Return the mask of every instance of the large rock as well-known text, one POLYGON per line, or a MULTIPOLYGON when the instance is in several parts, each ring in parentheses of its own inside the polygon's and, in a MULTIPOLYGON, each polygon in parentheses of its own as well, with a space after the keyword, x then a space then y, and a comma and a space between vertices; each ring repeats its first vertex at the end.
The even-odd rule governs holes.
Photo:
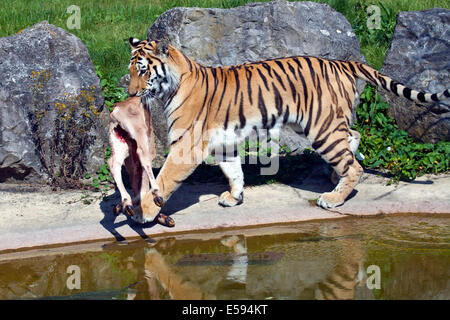
POLYGON ((249 61, 297 55, 309 55, 332 59, 365 61, 360 52, 359 43, 349 23, 344 16, 325 4, 306 2, 275 1, 266 3, 254 3, 230 9, 176 8, 167 11, 161 15, 149 29, 147 36, 150 39, 168 38, 173 45, 198 62, 207 65, 230 65, 239 64, 249 61))
POLYGON ((108 110, 104 109, 100 83, 86 48, 77 37, 44 21, 24 30, 19 34, 0 38, 0 122, 0 182, 24 179, 30 181, 49 179, 55 180, 68 178, 75 179, 95 170, 104 163, 104 153, 107 142, 108 110))
MULTIPOLYGON (((397 23, 391 44, 383 66, 381 72, 412 88, 432 93, 439 92, 449 88, 450 80, 450 10, 438 8, 424 11, 408 12, 401 12, 397 17, 397 23)), ((396 120, 399 126, 419 141, 430 142, 436 142, 441 140, 450 141, 450 101, 446 101, 432 106, 423 106, 412 102, 406 99, 382 92, 382 94, 391 106, 390 113, 396 120)))
MULTIPOLYGON (((165 38, 170 40, 170 43, 198 62, 211 66, 240 64, 249 61, 255 61, 272 58, 299 55, 308 55, 334 59, 366 61, 360 52, 359 43, 349 23, 344 16, 323 3, 275 1, 267 3, 254 3, 230 9, 180 8, 174 8, 163 13, 148 30, 148 39, 155 40, 165 38)), ((289 144, 290 150, 303 149, 305 140, 288 128, 281 133, 281 144, 289 144)), ((166 123, 157 125, 154 129, 164 132, 156 135, 165 137, 166 123)), ((363 89, 364 85, 361 81, 358 85, 360 93, 363 89)), ((125 86, 128 78, 123 78, 122 82, 125 86)), ((154 106, 156 110, 162 106, 154 106)), ((159 111, 154 113, 163 113, 159 111)))

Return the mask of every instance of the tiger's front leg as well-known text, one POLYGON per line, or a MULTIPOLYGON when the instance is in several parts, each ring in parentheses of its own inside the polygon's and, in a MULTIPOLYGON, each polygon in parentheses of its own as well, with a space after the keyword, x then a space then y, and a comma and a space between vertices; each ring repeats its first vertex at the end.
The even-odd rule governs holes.
MULTIPOLYGON (((176 145, 172 146, 171 150, 161 170, 156 179, 156 182, 159 187, 159 192, 165 203, 182 183, 195 169, 204 159, 205 152, 203 152, 206 146, 191 147, 191 144, 183 143, 183 140, 190 138, 183 138, 178 141, 176 145), (201 152, 192 152, 196 150, 201 152)), ((149 191, 142 199, 140 207, 135 210, 137 213, 133 218, 138 222, 143 223, 150 222, 156 219, 161 208, 154 202, 154 195, 149 191)))

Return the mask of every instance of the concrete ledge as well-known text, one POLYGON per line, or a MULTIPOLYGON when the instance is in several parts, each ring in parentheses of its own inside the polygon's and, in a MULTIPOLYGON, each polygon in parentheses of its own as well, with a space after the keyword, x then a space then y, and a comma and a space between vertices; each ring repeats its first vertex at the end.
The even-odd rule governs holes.
POLYGON ((314 200, 322 193, 333 189, 331 183, 325 177, 312 175, 300 184, 290 186, 278 184, 265 185, 245 188, 244 204, 233 208, 223 208, 218 205, 218 195, 227 189, 227 185, 211 184, 183 185, 174 195, 166 205, 163 212, 173 214, 176 224, 175 228, 168 228, 153 224, 139 225, 123 215, 114 218, 112 208, 120 199, 118 194, 111 191, 104 201, 99 193, 90 193, 91 204, 83 204, 82 198, 84 193, 80 191, 55 192, 17 185, 0 184, 0 251, 8 251, 41 246, 98 240, 115 239, 119 240, 189 232, 291 223, 322 219, 333 219, 351 216, 365 216, 381 214, 406 213, 418 213, 441 214, 450 213, 450 175, 424 176, 410 183, 401 182, 397 185, 386 185, 387 179, 366 172, 354 192, 343 206, 332 210, 324 210, 313 205, 314 200))

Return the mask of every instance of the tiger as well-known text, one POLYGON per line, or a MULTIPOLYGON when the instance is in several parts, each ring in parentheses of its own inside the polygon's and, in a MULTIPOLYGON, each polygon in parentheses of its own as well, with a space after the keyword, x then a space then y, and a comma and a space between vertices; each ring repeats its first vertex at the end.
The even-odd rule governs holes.
MULTIPOLYGON (((136 38, 128 38, 132 56, 129 64, 130 80, 128 90, 130 96, 139 96, 147 107, 153 101, 162 104, 167 123, 170 151, 157 177, 160 194, 166 202, 179 186, 209 154, 214 155, 214 150, 227 150, 220 155, 219 166, 229 181, 230 189, 219 196, 219 205, 230 207, 243 203, 244 178, 237 146, 255 130, 264 129, 274 133, 286 124, 295 127, 307 137, 315 151, 331 166, 337 184, 332 191, 321 194, 317 200, 317 206, 328 209, 342 205, 353 190, 363 172, 363 168, 355 158, 361 135, 351 128, 352 108, 356 93, 356 79, 360 79, 410 100, 425 103, 442 101, 450 96, 449 89, 439 93, 425 93, 408 88, 365 64, 354 61, 332 60, 309 56, 296 56, 244 63, 239 65, 214 67, 198 63, 170 44, 168 40, 140 40, 136 38), (190 161, 178 161, 180 156, 190 161), (193 139, 196 133, 200 138, 193 139)), ((142 223, 153 220, 161 208, 152 201, 152 194, 148 193, 143 199, 135 217, 142 223)))

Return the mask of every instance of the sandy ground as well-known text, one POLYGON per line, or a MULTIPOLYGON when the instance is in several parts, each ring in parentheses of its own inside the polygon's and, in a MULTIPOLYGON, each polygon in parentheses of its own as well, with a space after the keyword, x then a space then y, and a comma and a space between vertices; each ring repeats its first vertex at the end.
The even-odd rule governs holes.
POLYGON ((88 192, 90 204, 82 203, 87 191, 67 191, 53 192, 47 188, 1 183, 0 188, 0 252, 53 244, 65 244, 84 241, 114 239, 120 240, 206 230, 224 230, 231 228, 291 223, 311 220, 341 218, 354 215, 359 216, 399 213, 418 213, 441 214, 450 213, 450 175, 429 175, 421 177, 410 183, 401 182, 396 185, 386 185, 388 179, 368 173, 365 173, 353 193, 344 205, 332 210, 325 210, 317 207, 311 203, 323 192, 330 191, 333 187, 329 180, 319 175, 312 175, 297 185, 272 184, 246 188, 244 194, 244 204, 231 208, 223 208, 218 205, 218 195, 228 189, 226 185, 208 183, 193 185, 183 185, 167 203, 163 210, 167 214, 171 214, 177 225, 172 229, 151 223, 140 225, 123 215, 116 217, 112 214, 112 207, 121 200, 118 193, 112 190, 104 200, 99 193, 88 192))

